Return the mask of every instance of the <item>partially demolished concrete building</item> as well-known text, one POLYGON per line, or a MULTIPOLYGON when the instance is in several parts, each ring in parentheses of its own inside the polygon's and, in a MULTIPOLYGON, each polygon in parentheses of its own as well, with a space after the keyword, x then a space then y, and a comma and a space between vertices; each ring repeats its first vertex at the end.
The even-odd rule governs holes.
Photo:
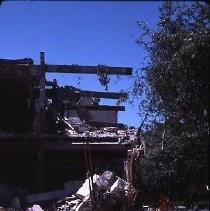
POLYGON ((123 163, 127 155, 127 151, 136 140, 136 129, 126 128, 124 125, 117 122, 117 115, 119 111, 125 111, 125 106, 119 106, 99 105, 100 98, 106 98, 117 99, 126 97, 126 93, 100 92, 81 90, 71 86, 59 87, 56 80, 51 81, 47 81, 45 76, 46 72, 65 73, 98 74, 101 76, 109 74, 118 75, 132 75, 132 68, 122 67, 110 67, 101 65, 95 66, 61 65, 51 65, 45 64, 44 53, 40 52, 40 65, 34 64, 33 60, 29 58, 14 60, 4 59, 0 59, 0 96, 1 100, 0 107, 0 167, 1 171, 0 182, 4 182, 13 185, 17 185, 31 192, 43 192, 61 189, 65 183, 85 178, 88 171, 90 174, 103 172, 106 170, 116 171, 119 175, 123 175, 123 163))

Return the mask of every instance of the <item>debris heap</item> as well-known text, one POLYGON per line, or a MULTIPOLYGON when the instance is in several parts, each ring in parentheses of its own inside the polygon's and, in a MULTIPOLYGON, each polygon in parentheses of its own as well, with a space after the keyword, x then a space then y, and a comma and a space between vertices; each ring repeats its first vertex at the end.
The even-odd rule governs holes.
POLYGON ((85 210, 87 211, 98 210, 102 211, 119 210, 124 207, 132 206, 135 200, 138 191, 133 186, 122 179, 116 176, 113 172, 109 171, 105 171, 101 176, 95 175, 91 178, 90 176, 84 183, 83 186, 79 189, 75 195, 68 197, 57 202, 57 211, 81 211, 85 210))

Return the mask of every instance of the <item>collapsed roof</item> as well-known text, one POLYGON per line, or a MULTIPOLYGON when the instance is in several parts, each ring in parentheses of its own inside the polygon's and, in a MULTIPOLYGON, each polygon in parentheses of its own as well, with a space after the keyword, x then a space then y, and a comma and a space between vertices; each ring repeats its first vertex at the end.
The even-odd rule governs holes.
POLYGON ((27 186, 32 189, 35 183, 37 191, 44 190, 48 190, 59 185, 67 178, 72 179, 75 177, 81 177, 81 172, 85 173, 84 159, 86 159, 84 152, 86 150, 92 153, 93 166, 102 170, 109 165, 116 170, 122 173, 122 163, 127 154, 127 150, 131 143, 135 143, 136 139, 136 128, 127 128, 124 124, 118 123, 118 112, 126 110, 124 106, 115 105, 113 106, 100 104, 100 98, 120 99, 128 97, 126 93, 102 92, 83 90, 70 86, 59 87, 56 80, 50 81, 46 81, 45 74, 49 72, 65 73, 98 74, 103 83, 103 76, 107 79, 107 74, 118 75, 132 75, 132 68, 124 67, 111 67, 103 65, 93 66, 65 65, 49 65, 45 63, 43 51, 40 53, 40 65, 34 64, 33 59, 27 58, 14 60, 6 59, 0 59, 0 96, 1 100, 0 109, 0 148, 4 155, 4 159, 0 161, 1 171, 5 172, 2 178, 15 183, 13 184, 25 184, 28 179, 27 186), (28 175, 23 174, 27 171, 31 173, 29 181, 28 175), (57 182, 52 178, 60 178, 57 182), (115 161, 110 163, 110 160, 115 161))
POLYGON ((56 80, 51 81, 47 81, 45 77, 45 73, 50 72, 70 73, 93 74, 97 74, 101 77, 108 74, 117 75, 128 75, 132 74, 132 68, 124 67, 111 67, 103 65, 93 66, 65 65, 51 65, 45 64, 44 53, 40 52, 40 64, 38 65, 30 58, 18 59, 14 60, 8 59, 0 59, 0 88, 1 106, 0 113, 1 117, 0 124, 0 134, 15 133, 37 132, 41 134, 60 134, 74 137, 78 136, 82 137, 87 136, 97 137, 110 136, 122 136, 123 133, 126 137, 125 125, 118 123, 118 111, 124 111, 126 107, 117 105, 113 106, 100 104, 100 98, 119 99, 127 98, 127 93, 122 92, 118 93, 112 92, 101 92, 85 90, 81 90, 71 86, 59 87, 56 80))

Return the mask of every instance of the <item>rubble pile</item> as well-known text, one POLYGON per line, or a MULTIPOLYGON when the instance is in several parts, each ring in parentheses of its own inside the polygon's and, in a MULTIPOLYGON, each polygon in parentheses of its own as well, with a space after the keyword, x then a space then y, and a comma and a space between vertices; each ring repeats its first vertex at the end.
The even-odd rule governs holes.
POLYGON ((64 120, 66 126, 65 129, 65 133, 67 136, 74 137, 94 137, 94 138, 98 137, 102 138, 104 137, 108 137, 112 138, 113 137, 118 138, 118 142, 122 142, 125 140, 127 141, 125 142, 134 141, 136 137, 137 129, 135 128, 125 128, 121 129, 117 127, 105 127, 98 129, 82 122, 81 123, 81 119, 79 122, 79 118, 72 118, 67 120, 64 120))
POLYGON ((76 195, 71 196, 57 202, 57 211, 85 211, 98 210, 103 211, 120 210, 124 206, 131 206, 134 202, 137 194, 137 190, 133 186, 122 179, 114 175, 114 173, 109 171, 105 171, 101 176, 95 175, 92 178, 90 177, 86 180, 82 187, 77 191, 76 195))
POLYGON ((26 211, 45 211, 38 205, 33 205, 33 206, 27 209, 26 211))

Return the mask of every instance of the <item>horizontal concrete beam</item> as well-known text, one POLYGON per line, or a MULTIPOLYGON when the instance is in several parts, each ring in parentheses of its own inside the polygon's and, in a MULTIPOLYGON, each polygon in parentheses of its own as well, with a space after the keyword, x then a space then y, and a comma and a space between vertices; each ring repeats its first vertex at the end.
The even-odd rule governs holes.
POLYGON ((64 104, 66 105, 66 109, 75 110, 81 109, 94 110, 109 111, 125 111, 125 106, 117 106, 101 105, 78 105, 64 104))
MULTIPOLYGON (((58 73, 69 73, 88 74, 93 74, 104 73, 102 72, 112 75, 132 75, 132 68, 128 67, 112 67, 99 65, 97 66, 88 66, 70 65, 45 65, 45 72, 49 72, 53 73, 57 72, 58 73)), ((40 65, 35 65, 34 64, 35 68, 40 69, 40 65)))
MULTIPOLYGON (((72 95, 76 94, 81 96, 82 97, 88 97, 105 98, 114 99, 125 98, 127 97, 127 93, 108 92, 99 92, 95 91, 81 90, 70 90, 63 88, 56 88, 56 93, 61 97, 65 99, 72 99, 72 95)), ((49 98, 53 96, 54 94, 52 89, 46 89, 46 93, 49 98)))

